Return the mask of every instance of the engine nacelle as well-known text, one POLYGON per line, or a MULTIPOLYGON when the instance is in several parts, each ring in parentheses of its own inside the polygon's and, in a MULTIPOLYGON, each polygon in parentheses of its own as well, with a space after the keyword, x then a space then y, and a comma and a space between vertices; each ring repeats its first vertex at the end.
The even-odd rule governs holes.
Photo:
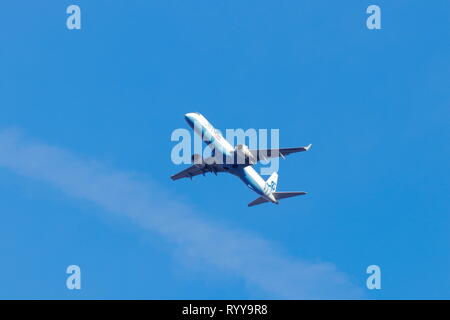
POLYGON ((235 151, 237 156, 237 160, 238 164, 252 164, 256 163, 256 161, 253 155, 249 150, 248 146, 241 144, 240 144, 235 147, 235 151))
POLYGON ((192 162, 197 168, 202 169, 206 167, 206 165, 203 160, 202 156, 198 154, 194 154, 191 156, 191 160, 192 162))

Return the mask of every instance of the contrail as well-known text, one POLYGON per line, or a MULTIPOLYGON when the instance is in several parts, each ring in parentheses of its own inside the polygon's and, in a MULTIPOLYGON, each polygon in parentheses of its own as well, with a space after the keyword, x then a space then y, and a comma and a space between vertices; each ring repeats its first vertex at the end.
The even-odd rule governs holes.
POLYGON ((122 215, 132 219, 141 227, 156 233, 173 244, 175 250, 182 253, 184 259, 193 259, 208 268, 237 275, 253 287, 257 287, 271 298, 294 299, 326 299, 361 298, 361 290, 349 281, 347 276, 329 263, 312 263, 280 253, 275 244, 269 242, 247 231, 233 229, 199 217, 188 204, 169 195, 156 182, 144 181, 132 174, 115 170, 96 162, 81 158, 65 150, 36 142, 21 135, 18 131, 7 129, 0 132, 0 167, 9 169, 24 177, 42 181, 58 189, 69 196, 90 201, 109 212, 122 215))

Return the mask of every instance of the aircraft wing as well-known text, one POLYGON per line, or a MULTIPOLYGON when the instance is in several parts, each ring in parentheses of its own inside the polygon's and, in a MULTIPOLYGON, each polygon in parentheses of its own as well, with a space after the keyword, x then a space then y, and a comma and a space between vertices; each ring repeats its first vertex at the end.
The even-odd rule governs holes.
POLYGON ((223 170, 220 166, 212 165, 208 165, 202 168, 200 168, 196 165, 192 165, 192 166, 176 174, 171 176, 172 181, 173 180, 177 180, 183 178, 191 178, 198 175, 202 174, 205 175, 205 173, 211 172, 217 174, 217 172, 223 172, 223 170))
POLYGON ((303 147, 290 148, 270 149, 251 149, 249 150, 257 161, 266 160, 270 158, 280 157, 284 158, 286 156, 290 154, 304 151, 308 151, 312 145, 312 144, 307 145, 309 146, 303 147))

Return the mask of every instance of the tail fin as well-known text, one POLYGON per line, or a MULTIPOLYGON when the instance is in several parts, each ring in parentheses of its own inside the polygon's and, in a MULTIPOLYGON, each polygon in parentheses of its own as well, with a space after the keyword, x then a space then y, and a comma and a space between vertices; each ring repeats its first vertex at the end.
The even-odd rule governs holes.
MULTIPOLYGON (((277 185, 278 179, 278 174, 277 172, 273 172, 271 176, 267 179, 266 183, 267 185, 271 190, 271 192, 273 196, 277 201, 275 203, 279 204, 278 203, 278 200, 297 196, 306 194, 307 193, 302 191, 300 192, 276 192, 277 185)), ((265 197, 260 197, 248 204, 249 207, 261 204, 270 201, 265 197)))
POLYGON ((266 183, 269 188, 271 188, 271 191, 274 192, 276 191, 278 180, 278 174, 275 170, 275 172, 273 172, 271 176, 267 179, 266 183))

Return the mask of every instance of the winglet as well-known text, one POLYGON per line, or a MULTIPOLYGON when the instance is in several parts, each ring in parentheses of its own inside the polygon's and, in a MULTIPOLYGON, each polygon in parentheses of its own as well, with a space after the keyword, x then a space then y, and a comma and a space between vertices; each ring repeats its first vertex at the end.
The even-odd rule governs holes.
POLYGON ((309 144, 306 148, 305 146, 305 151, 307 151, 311 148, 312 144, 309 144))

